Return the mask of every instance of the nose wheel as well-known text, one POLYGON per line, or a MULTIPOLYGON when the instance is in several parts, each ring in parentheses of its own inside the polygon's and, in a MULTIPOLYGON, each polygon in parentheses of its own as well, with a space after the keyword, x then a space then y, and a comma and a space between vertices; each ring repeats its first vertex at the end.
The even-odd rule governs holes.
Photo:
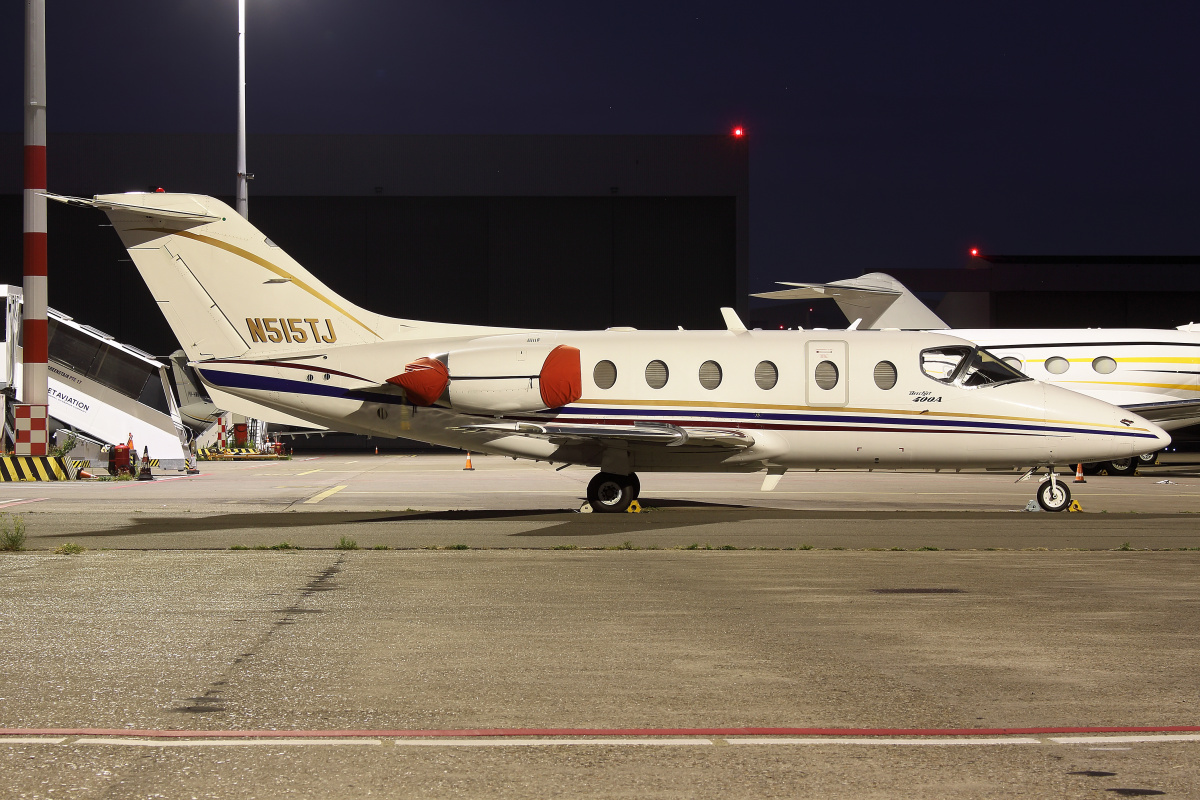
POLYGON ((1050 512, 1059 512, 1065 510, 1070 505, 1071 499, 1070 490, 1066 484, 1056 479, 1052 474, 1051 478, 1040 485, 1037 491, 1037 502, 1043 510, 1050 512))
POLYGON ((632 502, 640 493, 640 482, 636 474, 622 475, 604 472, 600 472, 590 480, 587 490, 587 499, 594 512, 607 513, 618 513, 626 511, 632 502))

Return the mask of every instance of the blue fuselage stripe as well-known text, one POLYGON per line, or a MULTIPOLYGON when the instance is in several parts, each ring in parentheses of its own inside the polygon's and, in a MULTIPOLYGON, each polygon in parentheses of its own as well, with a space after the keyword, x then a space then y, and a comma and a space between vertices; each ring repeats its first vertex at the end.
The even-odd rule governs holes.
MULTIPOLYGON (((631 417, 659 419, 667 417, 686 425, 687 419, 729 420, 738 423, 757 425, 793 425, 808 423, 905 426, 914 431, 946 432, 947 427, 1018 433, 1031 431, 1043 434, 1103 434, 1121 437, 1155 439, 1154 435, 1147 432, 1115 430, 1098 430, 1076 427, 1006 422, 928 418, 899 418, 843 413, 832 410, 826 413, 747 412, 731 410, 712 411, 651 408, 591 408, 565 407, 543 414, 532 414, 525 417, 538 419, 577 416, 631 417)), ((201 368, 199 372, 206 380, 220 388, 281 392, 398 405, 407 403, 403 396, 334 386, 316 382, 303 382, 280 378, 201 368)))

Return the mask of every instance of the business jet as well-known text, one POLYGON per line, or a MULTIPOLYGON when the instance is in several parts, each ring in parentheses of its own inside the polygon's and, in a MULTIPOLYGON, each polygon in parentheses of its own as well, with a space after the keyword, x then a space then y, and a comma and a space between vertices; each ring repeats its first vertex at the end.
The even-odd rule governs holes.
POLYGON ((968 341, 938 333, 845 331, 748 331, 731 309, 723 309, 726 331, 641 331, 622 329, 589 332, 483 327, 391 318, 366 311, 336 294, 223 202, 200 194, 136 193, 80 199, 49 195, 53 199, 105 211, 201 380, 210 388, 336 431, 402 437, 479 452, 596 468, 583 509, 613 513, 626 510, 640 493, 639 471, 765 472, 763 490, 773 489, 789 468, 1020 467, 1048 472, 1036 495, 1042 507, 1058 511, 1070 505, 1069 488, 1055 477, 1056 466, 1156 451, 1170 442, 1167 433, 1136 415, 1092 398, 1034 381, 968 341))
MULTIPOLYGON (((978 344, 1014 368, 1038 380, 1071 389, 1134 412, 1170 432, 1200 423, 1200 326, 1191 323, 1173 330, 1120 328, 1056 329, 952 329, 895 278, 883 273, 870 273, 857 278, 825 283, 781 283, 791 288, 751 295, 772 300, 832 298, 857 329, 940 330, 978 344)), ((1154 464, 1156 453, 1146 453, 1139 457, 1112 459, 1094 465, 1120 475, 1133 474, 1138 464, 1154 464)))

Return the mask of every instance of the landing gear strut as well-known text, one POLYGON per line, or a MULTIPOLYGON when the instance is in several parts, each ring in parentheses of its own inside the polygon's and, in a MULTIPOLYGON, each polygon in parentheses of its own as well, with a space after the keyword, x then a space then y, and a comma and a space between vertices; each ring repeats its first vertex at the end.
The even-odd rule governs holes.
POLYGON ((617 513, 626 511, 632 502, 640 493, 640 482, 636 474, 622 475, 601 471, 590 480, 587 490, 587 499, 594 512, 607 513, 617 513))

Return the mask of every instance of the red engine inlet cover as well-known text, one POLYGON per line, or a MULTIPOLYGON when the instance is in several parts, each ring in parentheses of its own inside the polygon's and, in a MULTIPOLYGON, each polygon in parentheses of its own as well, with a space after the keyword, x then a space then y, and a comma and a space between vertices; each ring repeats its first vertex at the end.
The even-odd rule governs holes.
POLYGON ((582 385, 580 351, 576 348, 560 344, 549 353, 544 363, 539 376, 539 386, 542 399, 548 409, 558 408, 579 400, 582 395, 582 385))
POLYGON ((443 394, 449 382, 448 370, 444 364, 434 358, 422 357, 406 365, 404 373, 388 379, 388 383, 404 388, 409 401, 418 406, 430 406, 443 394))

